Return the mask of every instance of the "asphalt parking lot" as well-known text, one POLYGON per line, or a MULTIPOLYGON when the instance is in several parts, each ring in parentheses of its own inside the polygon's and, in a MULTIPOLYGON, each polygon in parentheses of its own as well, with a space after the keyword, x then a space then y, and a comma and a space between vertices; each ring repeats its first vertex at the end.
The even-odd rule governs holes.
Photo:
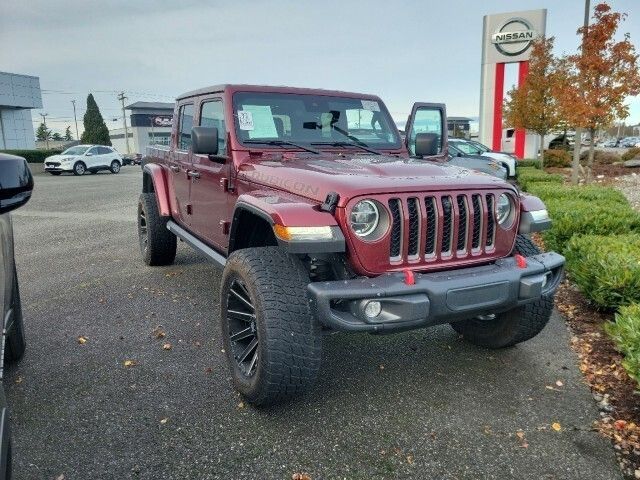
POLYGON ((37 173, 33 199, 14 215, 17 262, 20 278, 28 346, 22 362, 8 370, 5 382, 12 414, 16 479, 291 479, 295 472, 307 472, 312 479, 464 478, 517 479, 621 478, 610 442, 590 429, 599 414, 579 371, 564 322, 556 315, 542 334, 523 345, 502 351, 487 351, 465 344, 448 326, 388 336, 334 334, 325 337, 323 366, 317 385, 310 395, 288 404, 259 410, 243 405, 230 386, 218 331, 218 288, 221 271, 180 243, 175 265, 150 269, 140 261, 135 224, 136 202, 142 178, 139 167, 124 167, 120 174, 52 177, 37 173), (167 336, 155 338, 159 327, 167 336))

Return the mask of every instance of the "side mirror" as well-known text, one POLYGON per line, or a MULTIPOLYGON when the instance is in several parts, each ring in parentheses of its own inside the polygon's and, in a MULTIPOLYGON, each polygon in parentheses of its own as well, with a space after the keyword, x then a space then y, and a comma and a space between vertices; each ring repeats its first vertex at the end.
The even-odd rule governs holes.
POLYGON ((0 215, 15 209, 27 203, 30 198, 34 184, 32 175, 27 163, 24 158, 11 155, 0 154, 0 215))
POLYGON ((193 127, 191 132, 192 144, 192 152, 195 154, 201 154, 214 156, 218 154, 218 129, 215 127, 193 127))
POLYGON ((434 156, 440 154, 440 135, 435 133, 417 133, 415 141, 415 155, 419 157, 430 156, 434 156))
POLYGON ((93 153, 92 152, 88 152, 84 155, 87 156, 93 156, 93 153))

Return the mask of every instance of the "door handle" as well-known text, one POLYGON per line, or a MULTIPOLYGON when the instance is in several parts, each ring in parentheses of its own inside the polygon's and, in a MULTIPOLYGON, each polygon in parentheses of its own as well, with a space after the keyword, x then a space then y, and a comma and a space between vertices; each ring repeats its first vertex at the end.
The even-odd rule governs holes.
POLYGON ((199 178, 201 177, 200 173, 194 170, 189 170, 191 171, 187 171, 187 176, 191 177, 192 178, 199 178))
POLYGON ((170 167, 171 171, 173 171, 175 173, 179 173, 180 171, 180 167, 175 165, 171 165, 170 167))

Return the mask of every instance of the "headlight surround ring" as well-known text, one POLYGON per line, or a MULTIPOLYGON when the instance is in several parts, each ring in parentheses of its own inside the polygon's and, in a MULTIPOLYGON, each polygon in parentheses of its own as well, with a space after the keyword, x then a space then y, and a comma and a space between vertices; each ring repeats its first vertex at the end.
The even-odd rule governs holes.
POLYGON ((512 196, 506 193, 501 193, 498 197, 495 203, 495 210, 496 220, 499 226, 504 229, 508 229, 512 226, 515 219, 516 214, 515 202, 512 196))
POLYGON ((349 223, 352 230, 358 237, 365 238, 372 234, 378 226, 380 219, 380 210, 374 201, 366 199, 360 201, 353 206, 349 215, 349 223))

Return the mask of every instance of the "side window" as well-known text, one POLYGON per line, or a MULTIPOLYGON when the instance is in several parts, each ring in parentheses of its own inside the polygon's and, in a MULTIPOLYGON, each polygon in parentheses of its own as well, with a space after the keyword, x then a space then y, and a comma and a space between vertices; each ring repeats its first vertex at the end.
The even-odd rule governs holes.
POLYGON ((191 147, 191 130, 193 126, 194 107, 193 104, 187 104, 180 107, 179 117, 178 138, 178 143, 177 148, 180 150, 189 150, 191 147))
POLYGON ((98 149, 98 154, 101 155, 110 154, 112 150, 106 147, 97 147, 98 149))
POLYGON ((223 101, 209 101, 202 104, 200 118, 200 126, 207 127, 216 127, 218 130, 218 155, 226 155, 226 134, 224 114, 223 101))
POLYGON ((429 108, 418 108, 416 111, 414 116, 408 143, 408 147, 411 154, 415 154, 416 135, 420 133, 425 133, 432 134, 435 142, 437 142, 436 153, 434 154, 440 154, 442 151, 442 139, 443 123, 442 114, 439 109, 429 108))
POLYGON ((92 147, 85 153, 89 154, 90 153, 92 155, 99 155, 99 147, 92 147))

